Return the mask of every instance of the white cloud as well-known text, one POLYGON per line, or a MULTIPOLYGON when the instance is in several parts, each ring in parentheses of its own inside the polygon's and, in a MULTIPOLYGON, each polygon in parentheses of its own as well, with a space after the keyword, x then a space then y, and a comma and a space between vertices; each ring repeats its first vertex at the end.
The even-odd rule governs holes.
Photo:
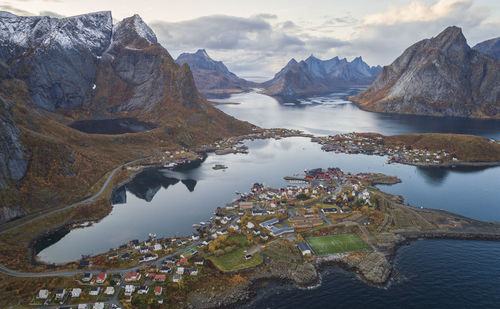
POLYGON ((397 23, 420 22, 427 22, 437 20, 455 14, 459 14, 471 8, 473 1, 471 0, 440 0, 435 3, 431 4, 421 1, 412 1, 408 6, 396 7, 392 6, 387 10, 376 14, 368 15, 364 20, 365 25, 380 24, 392 25, 397 23))

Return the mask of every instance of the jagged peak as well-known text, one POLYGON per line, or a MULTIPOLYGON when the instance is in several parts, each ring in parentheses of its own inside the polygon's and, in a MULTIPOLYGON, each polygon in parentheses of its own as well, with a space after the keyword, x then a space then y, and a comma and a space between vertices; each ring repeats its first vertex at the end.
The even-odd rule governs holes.
POLYGON ((133 41, 138 38, 144 39, 150 44, 157 44, 157 38, 153 31, 142 19, 138 14, 132 16, 124 19, 116 24, 113 29, 113 39, 115 42, 118 41, 126 45, 130 44, 133 41))
POLYGON ((198 49, 195 53, 196 55, 203 56, 207 58, 210 58, 211 59, 205 49, 198 49))
POLYGON ((465 37, 462 32, 462 28, 455 26, 449 26, 439 34, 435 37, 431 39, 431 42, 436 45, 440 48, 447 48, 452 45, 458 44, 461 45, 468 45, 465 37))
POLYGON ((321 61, 320 59, 316 57, 312 54, 305 60, 306 64, 308 62, 316 61, 314 62, 321 61))

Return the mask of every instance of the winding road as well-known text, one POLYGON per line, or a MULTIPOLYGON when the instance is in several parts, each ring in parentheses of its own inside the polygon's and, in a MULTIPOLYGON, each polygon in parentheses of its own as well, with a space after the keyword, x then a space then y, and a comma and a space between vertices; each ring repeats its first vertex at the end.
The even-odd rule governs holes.
MULTIPOLYGON (((0 231, 0 235, 33 222, 78 206, 91 204, 96 201, 97 198, 102 195, 114 176, 121 168, 138 162, 151 157, 149 156, 125 163, 113 169, 98 192, 86 199, 70 205, 47 212, 35 217, 0 231)), ((41 277, 64 276, 72 276, 83 271, 66 271, 50 272, 28 273, 12 270, 0 264, 0 273, 16 277, 41 277)), ((110 271, 110 273, 115 273, 128 272, 138 268, 139 266, 133 268, 116 271, 110 271)), ((102 272, 100 270, 90 271, 95 273, 102 272)))

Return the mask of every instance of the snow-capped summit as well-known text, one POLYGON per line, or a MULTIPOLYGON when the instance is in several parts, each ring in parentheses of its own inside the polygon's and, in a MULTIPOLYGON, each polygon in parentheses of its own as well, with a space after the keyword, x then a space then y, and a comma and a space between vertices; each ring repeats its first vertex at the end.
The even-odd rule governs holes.
MULTIPOLYGON (((2 43, 2 47, 8 47, 12 50, 26 49, 51 48, 56 48, 88 50, 98 55, 102 53, 108 46, 111 38, 112 24, 111 12, 107 11, 99 12, 64 18, 56 18, 45 16, 19 16, 5 12, 0 13, 0 40, 2 43)), ((9 55, 2 54, 8 62, 9 55)), ((3 52, 7 51, 2 48, 3 52)))

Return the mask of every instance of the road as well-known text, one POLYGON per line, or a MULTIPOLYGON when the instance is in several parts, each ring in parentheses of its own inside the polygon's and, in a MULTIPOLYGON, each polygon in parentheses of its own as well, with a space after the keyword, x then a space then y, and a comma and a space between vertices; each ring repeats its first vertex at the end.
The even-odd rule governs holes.
MULTIPOLYGON (((146 157, 131 161, 123 164, 113 169, 98 192, 92 196, 84 200, 40 215, 26 221, 20 222, 20 223, 0 231, 0 235, 8 232, 25 225, 47 217, 76 207, 78 206, 90 204, 96 201, 97 198, 103 194, 109 184, 116 173, 122 168, 138 162, 151 157, 151 156, 146 157)), ((41 277, 64 276, 72 276, 82 271, 68 271, 52 272, 30 273, 26 273, 12 270, 0 264, 0 273, 12 276, 19 277, 41 277)), ((100 271, 94 271, 95 274, 100 271)))

